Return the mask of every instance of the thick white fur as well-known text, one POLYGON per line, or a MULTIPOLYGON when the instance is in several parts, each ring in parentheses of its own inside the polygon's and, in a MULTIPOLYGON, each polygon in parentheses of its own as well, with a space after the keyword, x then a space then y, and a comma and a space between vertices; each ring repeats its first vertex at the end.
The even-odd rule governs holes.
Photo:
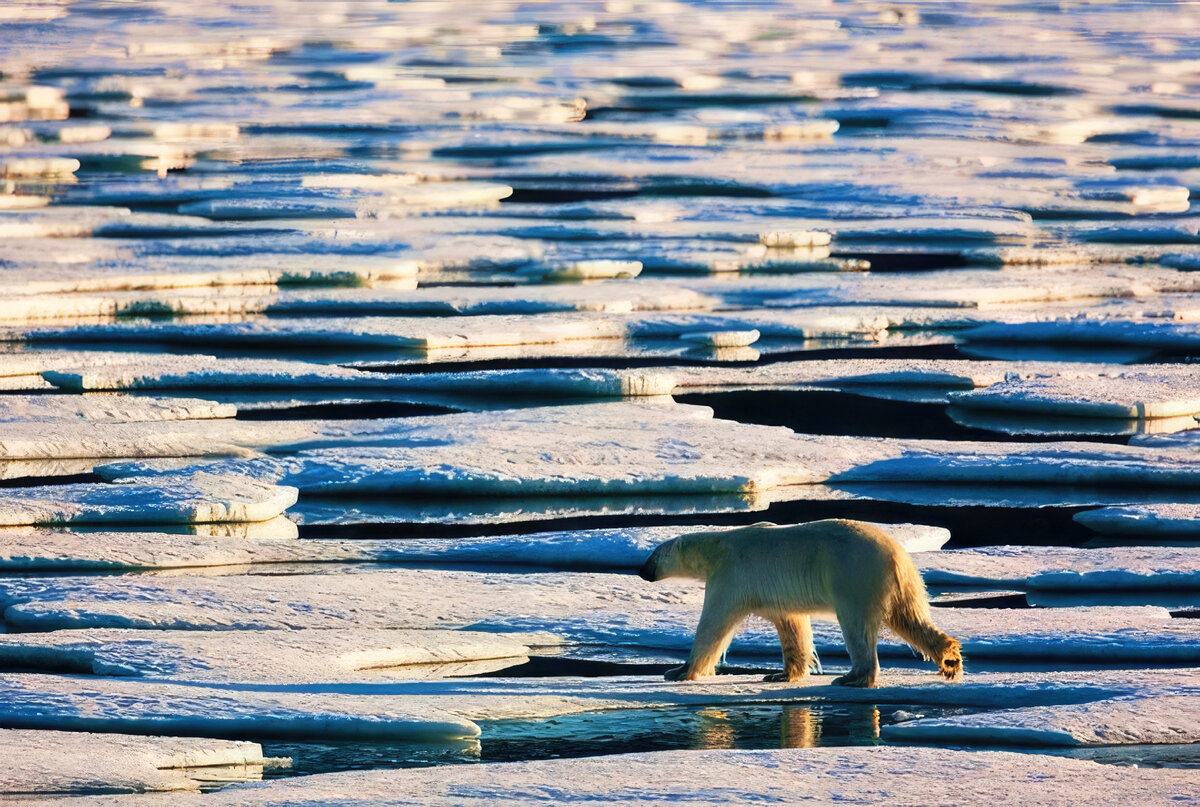
POLYGON ((796 681, 806 677, 814 656, 809 614, 834 614, 839 622, 851 661, 851 671, 832 683, 849 686, 873 687, 878 679, 877 635, 884 624, 926 658, 936 662, 943 677, 958 681, 963 673, 959 643, 932 625, 926 592, 919 574, 905 550, 878 526, 856 521, 836 519, 782 527, 765 522, 734 530, 683 535, 659 545, 642 568, 641 575, 648 581, 680 576, 706 580, 705 601, 688 663, 667 673, 668 680, 692 680, 712 674, 741 622, 752 613, 770 620, 777 628, 783 652, 784 671, 765 680, 796 681))

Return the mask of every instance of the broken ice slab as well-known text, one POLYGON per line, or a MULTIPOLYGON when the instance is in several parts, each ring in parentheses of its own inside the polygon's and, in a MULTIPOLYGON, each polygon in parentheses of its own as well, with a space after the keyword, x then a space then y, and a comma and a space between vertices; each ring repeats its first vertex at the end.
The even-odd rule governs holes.
POLYGON ((520 664, 532 653, 531 647, 550 647, 560 643, 556 636, 502 634, 455 630, 363 630, 351 629, 287 631, 143 631, 118 629, 70 631, 23 635, 0 633, 0 666, 32 672, 70 672, 106 676, 131 676, 184 683, 229 684, 315 685, 439 677, 428 665, 507 659, 520 664))
POLYGON ((882 732, 884 738, 904 742, 927 742, 966 745, 1075 746, 1132 744, 1175 744, 1200 742, 1200 696, 1191 693, 1179 694, 1160 693, 1150 697, 1126 697, 1081 704, 1025 707, 974 714, 922 719, 887 727, 882 732))
POLYGON ((1200 412, 1200 391, 1197 387, 1195 372, 1185 366, 1161 366, 1152 371, 1134 369, 1106 372, 1089 378, 1052 377, 1005 380, 982 390, 950 393, 950 400, 954 405, 971 409, 995 410, 1077 417, 1150 419, 1189 416, 1200 412))
MULTIPOLYGON (((191 803, 223 807, 255 807, 285 803, 303 803, 312 807, 352 807, 386 802, 401 791, 412 804, 435 805, 453 802, 469 807, 502 803, 516 805, 534 804, 538 799, 587 800, 597 803, 686 801, 699 807, 760 804, 785 792, 789 800, 824 804, 855 797, 865 804, 918 804, 928 800, 929 781, 936 781, 946 803, 968 803, 977 798, 1002 807, 1036 803, 1049 807, 1070 807, 1084 800, 1096 804, 1140 804, 1149 807, 1168 807, 1200 798, 1200 788, 1190 770, 1128 767, 1023 753, 966 751, 941 748, 869 746, 756 750, 686 750, 519 762, 448 765, 402 770, 375 770, 275 779, 265 786, 208 794, 191 803), (864 781, 887 781, 886 795, 862 794, 864 781), (697 769, 714 782, 738 782, 737 787, 697 787, 697 769)), ((154 797, 149 807, 179 804, 182 796, 154 797)), ((795 717, 802 722, 810 716, 801 710, 795 717)))
POLYGON ((68 677, 25 674, 0 674, 0 727, 13 728, 213 737, 236 739, 393 740, 444 742, 470 740, 481 734, 477 724, 434 707, 409 709, 395 697, 325 693, 317 695, 293 691, 269 692, 174 685, 112 679, 92 682, 84 689, 68 677))
POLYGON ((156 478, 149 484, 109 484, 83 483, 54 486, 10 488, 0 489, 0 526, 113 523, 148 524, 265 521, 280 515, 297 500, 295 488, 277 486, 245 477, 201 472, 186 476, 156 478))
POLYGON ((418 268, 412 260, 384 256, 279 254, 258 251, 251 255, 103 256, 77 263, 53 263, 40 256, 38 260, 23 260, 5 270, 7 295, 146 290, 220 286, 267 286, 276 285, 359 286, 375 282, 415 282, 418 268))
POLYGON ((197 790, 214 782, 256 781, 261 779, 265 761, 260 744, 252 742, 191 738, 19 729, 2 729, 0 733, 0 752, 8 762, 0 773, 0 794, 12 797, 83 795, 197 790))
MULTIPOLYGON (((307 494, 461 496, 637 495, 743 493, 818 481, 799 452, 799 440, 790 430, 713 419, 711 409, 670 404, 599 403, 354 423, 329 421, 311 436, 283 444, 276 440, 275 449, 297 451, 295 455, 208 464, 209 469, 245 473, 298 486, 307 494)), ((161 465, 113 466, 101 472, 108 478, 160 473, 161 465)))
POLYGON ((65 329, 43 328, 30 330, 26 336, 34 341, 75 342, 99 339, 127 342, 158 342, 185 343, 193 347, 208 344, 251 346, 323 347, 328 346, 359 347, 383 347, 422 350, 475 346, 545 344, 579 339, 620 338, 625 337, 625 323, 599 314, 546 314, 537 316, 489 315, 469 317, 393 317, 266 319, 224 324, 199 324, 99 325, 65 329))
POLYGON ((66 356, 59 366, 42 374, 54 386, 65 391, 181 389, 254 391, 265 390, 390 390, 458 395, 484 394, 511 397, 621 397, 671 394, 676 385, 673 375, 656 370, 558 369, 492 370, 461 373, 395 373, 371 372, 332 365, 269 359, 220 359, 210 356, 132 356, 129 362, 97 367, 79 362, 72 370, 72 360, 66 356))
POLYGON ((52 423, 60 421, 83 421, 95 423, 118 423, 202 420, 235 417, 236 407, 211 401, 188 398, 154 398, 105 393, 82 396, 50 395, 6 395, 0 398, 0 423, 52 423))
POLYGON ((1149 540, 1155 538, 1193 537, 1200 538, 1200 504, 1171 503, 1167 504, 1149 504, 1108 507, 1080 512, 1073 517, 1076 522, 1102 535, 1140 537, 1149 540))
POLYGON ((1013 412, 951 406, 946 409, 947 416, 956 423, 963 426, 1017 436, 1037 436, 1064 439, 1079 439, 1085 436, 1121 436, 1170 433, 1194 428, 1197 422, 1192 415, 1151 419, 1057 416, 1035 413, 1013 412))
MULTIPOLYGON (((0 530, 0 570, 101 570, 232 566, 253 564, 350 562, 443 565, 524 565, 566 569, 608 569, 637 570, 657 544, 684 533, 724 528, 708 526, 606 528, 452 540, 407 538, 398 540, 295 540, 294 524, 289 534, 235 537, 137 532, 80 533, 40 529, 0 530)), ((950 539, 948 529, 914 524, 880 524, 910 552, 934 552, 950 539)), ((282 525, 293 524, 282 518, 282 525)))
POLYGON ((624 313, 636 310, 710 310, 716 301, 701 293, 669 284, 650 281, 631 282, 615 281, 596 285, 525 285, 513 287, 486 287, 436 286, 410 290, 377 289, 349 291, 309 291, 287 290, 280 293, 266 310, 275 315, 333 315, 351 313, 366 315, 437 315, 526 314, 577 311, 624 313))
POLYGON ((960 338, 970 343, 1069 343, 1133 345, 1142 348, 1182 351, 1194 350, 1200 347, 1200 324, 1180 322, 1144 320, 1140 321, 1079 319, 1037 322, 997 323, 982 325, 960 334, 960 338))
POLYGON ((915 554, 913 558, 928 584, 939 586, 1014 586, 1020 588, 1067 591, 1086 590, 1123 591, 1200 590, 1200 570, 1196 569, 1194 549, 1186 548, 1136 548, 1128 547, 1079 549, 1064 547, 995 546, 982 548, 915 554))
MULTIPOLYGON (((708 407, 655 403, 609 402, 369 421, 287 422, 283 434, 262 443, 287 456, 216 460, 196 465, 209 470, 246 474, 298 487, 310 495, 468 496, 487 497, 658 495, 779 492, 786 499, 789 487, 823 483, 841 488, 882 483, 932 483, 964 485, 1037 485, 1152 487, 1186 487, 1200 481, 1200 470, 1191 451, 1089 443, 962 442, 797 434, 786 428, 751 425, 713 418, 708 407)), ((109 479, 178 472, 177 464, 136 462, 99 467, 96 472, 109 479)), ((245 443, 256 433, 248 429, 236 436, 245 443)))

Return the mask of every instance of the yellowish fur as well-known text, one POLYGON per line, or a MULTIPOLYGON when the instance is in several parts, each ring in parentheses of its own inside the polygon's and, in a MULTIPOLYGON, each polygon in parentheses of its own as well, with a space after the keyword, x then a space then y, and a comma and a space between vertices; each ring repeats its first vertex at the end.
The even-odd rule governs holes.
POLYGON ((851 661, 851 671, 832 683, 849 686, 874 687, 878 678, 877 637, 884 624, 928 660, 936 662, 943 677, 954 682, 962 678, 961 644, 933 625, 923 580, 905 550, 881 528, 863 522, 835 519, 782 527, 767 523, 726 531, 683 535, 659 545, 642 568, 641 575, 648 580, 682 577, 706 580, 705 601, 688 663, 667 673, 668 680, 692 680, 712 674, 741 622, 754 613, 774 623, 783 649, 784 671, 765 680, 798 681, 806 676, 814 656, 809 614, 834 614, 839 622, 851 661))

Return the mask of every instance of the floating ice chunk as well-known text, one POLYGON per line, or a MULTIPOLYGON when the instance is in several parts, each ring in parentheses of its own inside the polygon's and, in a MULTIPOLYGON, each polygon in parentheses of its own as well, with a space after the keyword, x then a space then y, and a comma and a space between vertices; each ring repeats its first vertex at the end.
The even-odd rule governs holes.
POLYGON ((178 213, 189 216, 199 216, 215 220, 247 220, 337 218, 354 217, 358 209, 358 203, 354 201, 333 199, 321 199, 230 198, 201 200, 179 205, 178 213))
POLYGON ((829 232, 821 231, 773 231, 761 233, 759 237, 759 242, 768 247, 797 247, 820 246, 828 245, 832 241, 832 236, 829 232))
POLYGON ((603 260, 587 260, 563 264, 544 266, 532 266, 523 272, 547 280, 588 280, 634 278, 640 274, 643 267, 641 261, 603 260))
POLYGON ((965 332, 961 337, 969 342, 994 342, 1043 343, 1051 342, 1129 344, 1145 348, 1174 349, 1195 349, 1200 343, 1200 324, 1152 321, 1096 320, 1060 320, 1041 322, 998 323, 983 325, 965 332))
POLYGON ((1200 696, 1193 694, 1162 694, 1151 697, 1129 697, 1082 704, 1032 707, 996 711, 980 714, 924 719, 888 727, 882 732, 885 738, 904 741, 983 745, 1081 746, 1098 745, 1192 743, 1200 742, 1200 696))
POLYGON ((72 175, 80 169, 80 163, 77 159, 65 157, 8 157, 0 160, 0 176, 16 178, 64 177, 72 175))
POLYGON ((390 201, 405 205, 440 208, 492 204, 513 195, 513 188, 505 184, 482 182, 431 182, 425 183, 398 185, 388 189, 387 194, 390 201))
POLYGON ((154 128, 153 135, 158 140, 229 140, 239 138, 240 130, 237 124, 217 122, 171 122, 159 124, 154 128))
POLYGON ((1176 453, 1148 451, 1134 447, 1107 446, 1085 443, 1026 444, 1012 443, 940 444, 936 441, 906 443, 900 457, 869 459, 864 453, 854 467, 840 472, 834 471, 828 479, 837 482, 875 483, 880 482, 936 482, 963 484, 1119 485, 1130 487, 1188 486, 1200 479, 1200 470, 1190 458, 1176 453))
POLYGON ((682 340, 697 343, 712 347, 744 347, 752 344, 760 338, 760 332, 755 330, 747 331, 708 331, 684 333, 678 337, 682 340))
POLYGON ((1171 503, 1167 504, 1150 504, 1109 507, 1077 513, 1073 519, 1087 528, 1104 535, 1158 537, 1193 536, 1200 537, 1200 504, 1171 503))
MULTIPOLYGON (((677 384, 673 375, 655 370, 561 369, 504 370, 451 373, 375 373, 334 366, 264 359, 216 359, 205 356, 183 357, 167 356, 130 365, 46 372, 43 376, 57 388, 72 391, 111 389, 302 389, 325 388, 330 389, 399 390, 473 394, 484 393, 509 397, 551 396, 556 397, 627 397, 671 394, 677 384)), ((229 436, 236 441, 244 438, 229 436)))
POLYGON ((295 488, 279 487, 244 477, 196 472, 189 477, 157 478, 150 484, 127 484, 113 485, 86 483, 56 486, 11 488, 0 490, 0 526, 107 523, 187 523, 265 521, 281 514, 297 500, 295 488))
POLYGON ((1134 418, 1107 418, 1045 415, 1037 413, 1007 412, 1003 410, 966 409, 951 405, 945 412, 954 422, 967 427, 1023 436, 1050 436, 1062 439, 1080 439, 1082 435, 1117 436, 1168 433, 1193 428, 1197 422, 1192 415, 1147 420, 1134 418))
POLYGON ((1165 368, 1151 372, 1132 370, 1106 373, 1090 378, 1025 378, 1002 382, 981 390, 951 393, 949 398, 955 405, 970 408, 1006 410, 1082 417, 1151 419, 1191 415, 1200 412, 1200 390, 1196 389, 1194 372, 1180 372, 1165 368))
POLYGON ((914 559, 928 583, 935 585, 1012 586, 1042 590, 1074 590, 1141 591, 1159 589, 1200 589, 1200 572, 1194 568, 1193 551, 1189 549, 1120 547, 1079 549, 1062 547, 999 546, 976 549, 917 554, 914 559))
POLYGON ((197 420, 235 417, 236 407, 210 401, 186 398, 154 398, 104 393, 86 396, 5 395, 0 402, 0 423, 9 422, 30 423, 37 422, 50 423, 58 421, 84 421, 96 423, 116 423, 197 420))
MULTIPOLYGON (((471 496, 632 495, 747 493, 815 481, 794 434, 787 430, 712 419, 708 408, 649 404, 600 403, 581 406, 548 407, 405 419, 389 423, 325 423, 317 435, 275 448, 301 452, 280 460, 222 462, 208 467, 283 481, 314 494, 357 495, 467 495, 471 496)), ((131 467, 103 473, 141 473, 131 467)))
POLYGON ((550 314, 537 316, 503 315, 454 318, 336 318, 276 319, 224 324, 201 324, 101 325, 62 329, 45 328, 29 330, 28 338, 40 341, 80 341, 98 338, 130 342, 163 341, 193 345, 209 344, 374 347, 408 348, 422 350, 476 346, 547 344, 580 339, 615 339, 625 336, 625 323, 604 316, 587 314, 550 314))
POLYGON ((267 309, 273 314, 406 314, 435 315, 528 314, 565 311, 599 311, 613 313, 626 313, 633 310, 710 310, 717 301, 703 294, 669 284, 639 281, 638 283, 616 282, 592 285, 528 285, 512 287, 424 287, 419 289, 327 290, 282 291, 267 309))
MULTIPOLYGON (((6 211, 0 218, 0 238, 8 239, 23 238, 35 239, 52 238, 74 238, 88 236, 105 223, 130 216, 131 212, 124 208, 72 207, 62 204, 33 210, 6 211)), ((0 173, 6 166, 0 162, 0 173)))
POLYGON ((156 631, 150 634, 133 630, 59 631, 37 635, 0 634, 0 665, 31 671, 57 672, 64 669, 104 676, 138 676, 184 683, 227 684, 322 684, 383 681, 390 679, 438 677, 425 666, 495 659, 522 660, 531 653, 531 646, 551 646, 560 643, 556 637, 446 630, 343 630, 267 631, 156 631))
POLYGON ((875 311, 858 312, 826 308, 799 309, 703 314, 666 314, 654 316, 647 315, 630 321, 628 326, 630 334, 636 337, 676 337, 684 333, 710 331, 743 331, 758 330, 763 337, 820 338, 842 338, 853 336, 877 338, 892 324, 886 316, 875 311))
POLYGON ((323 693, 319 695, 284 691, 278 693, 111 680, 90 682, 83 692, 76 681, 56 676, 0 674, 0 726, 39 729, 112 732, 139 734, 175 734, 233 738, 284 738, 302 740, 396 740, 438 742, 472 739, 481 734, 477 724, 435 708, 409 710, 393 697, 323 693))
POLYGON ((0 774, 0 795, 27 797, 38 795, 56 796, 107 793, 198 790, 208 782, 218 779, 230 782, 260 780, 265 762, 260 744, 250 742, 158 736, 143 737, 115 734, 43 730, 3 729, 0 733, 0 752, 8 762, 0 774))
POLYGON ((159 257, 133 262, 127 259, 91 260, 65 265, 31 263, 6 270, 6 278, 12 282, 4 288, 7 295, 36 295, 66 292, 96 292, 224 286, 318 285, 358 286, 379 281, 415 281, 419 267, 411 260, 372 256, 340 255, 335 257, 257 253, 249 257, 224 255, 159 257))

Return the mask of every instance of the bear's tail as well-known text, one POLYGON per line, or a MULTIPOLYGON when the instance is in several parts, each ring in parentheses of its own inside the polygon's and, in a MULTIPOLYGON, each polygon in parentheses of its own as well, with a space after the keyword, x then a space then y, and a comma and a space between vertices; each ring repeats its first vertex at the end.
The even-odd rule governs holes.
POLYGON ((926 659, 936 663, 942 676, 951 681, 960 681, 963 674, 963 667, 960 642, 950 637, 935 626, 932 621, 926 589, 918 571, 906 554, 901 551, 894 559, 895 586, 885 619, 885 624, 926 659))

